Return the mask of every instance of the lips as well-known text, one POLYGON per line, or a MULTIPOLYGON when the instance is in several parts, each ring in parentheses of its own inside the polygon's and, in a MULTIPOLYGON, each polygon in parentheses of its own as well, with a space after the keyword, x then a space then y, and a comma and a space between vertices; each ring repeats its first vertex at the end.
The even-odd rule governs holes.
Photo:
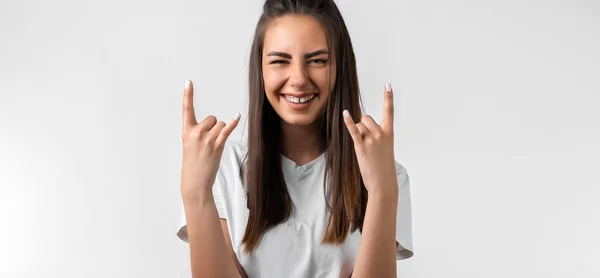
POLYGON ((295 103, 304 103, 308 102, 313 99, 315 95, 314 94, 310 94, 312 95, 309 95, 302 97, 288 96, 290 95, 285 96, 288 101, 295 103))
POLYGON ((316 94, 317 93, 308 92, 310 93, 302 93, 296 94, 290 93, 288 94, 284 93, 281 95, 290 96, 299 97, 299 98, 301 97, 305 97, 316 94))
POLYGON ((281 96, 282 100, 286 103, 289 108, 297 111, 304 110, 310 107, 310 105, 314 99, 319 95, 317 94, 307 94, 297 95, 302 97, 299 98, 302 99, 306 101, 306 102, 301 103, 297 103, 298 99, 296 96, 282 94, 281 96), (308 97, 311 99, 306 99, 308 97))

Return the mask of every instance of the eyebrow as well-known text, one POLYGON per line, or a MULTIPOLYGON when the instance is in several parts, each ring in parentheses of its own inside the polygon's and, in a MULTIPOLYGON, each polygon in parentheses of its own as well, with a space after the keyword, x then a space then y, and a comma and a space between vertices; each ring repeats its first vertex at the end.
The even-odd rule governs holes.
MULTIPOLYGON (((330 53, 326 50, 323 49, 319 50, 305 54, 303 58, 308 59, 318 55, 324 54, 328 54, 330 53)), ((290 56, 292 55, 282 52, 273 51, 268 53, 267 56, 277 56, 289 59, 293 58, 290 56)))

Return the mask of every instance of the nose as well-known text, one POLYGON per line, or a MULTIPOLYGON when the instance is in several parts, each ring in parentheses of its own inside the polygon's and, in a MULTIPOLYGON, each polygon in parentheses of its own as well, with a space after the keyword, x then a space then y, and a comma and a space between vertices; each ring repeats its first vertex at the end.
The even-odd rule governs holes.
POLYGON ((308 73, 304 63, 300 62, 301 63, 296 63, 294 66, 290 67, 291 72, 290 73, 290 85, 295 88, 300 89, 308 85, 309 81, 308 73))

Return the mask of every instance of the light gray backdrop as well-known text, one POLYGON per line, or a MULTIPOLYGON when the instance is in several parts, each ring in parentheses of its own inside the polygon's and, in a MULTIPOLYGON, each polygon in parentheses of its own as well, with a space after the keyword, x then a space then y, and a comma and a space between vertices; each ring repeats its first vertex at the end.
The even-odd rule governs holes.
MULTIPOLYGON (((384 82, 391 82, 396 91, 396 159, 407 168, 412 181, 414 257, 398 263, 399 277, 600 277, 599 169, 600 145, 600 1, 439 1, 359 1, 339 0, 339 5, 350 31, 357 56, 360 84, 369 114, 380 120, 384 82)), ((257 0, 217 1, 29 1, 3 0, 0 9, 0 277, 190 277, 188 247, 175 236, 180 217, 181 102, 184 79, 195 80, 198 118, 213 114, 228 121, 238 110, 246 121, 247 91, 247 66, 251 37, 263 3, 257 0)), ((248 134, 240 125, 231 136, 237 141, 248 134)))

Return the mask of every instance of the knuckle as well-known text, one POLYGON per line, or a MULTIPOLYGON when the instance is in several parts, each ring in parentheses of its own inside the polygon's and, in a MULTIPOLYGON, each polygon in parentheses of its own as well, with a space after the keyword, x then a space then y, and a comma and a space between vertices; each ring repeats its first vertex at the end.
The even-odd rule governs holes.
POLYGON ((353 144, 355 152, 357 153, 355 154, 361 156, 363 153, 363 147, 361 143, 354 142, 353 144))
POLYGON ((188 143, 193 142, 198 140, 199 136, 200 135, 196 132, 197 131, 193 129, 182 133, 182 140, 184 143, 188 143))
POLYGON ((203 132, 198 126, 195 126, 193 129, 188 132, 188 137, 191 139, 197 140, 198 139, 202 136, 203 132))
POLYGON ((182 141, 183 139, 184 141, 188 139, 190 136, 190 131, 188 130, 184 131, 181 134, 182 141))

